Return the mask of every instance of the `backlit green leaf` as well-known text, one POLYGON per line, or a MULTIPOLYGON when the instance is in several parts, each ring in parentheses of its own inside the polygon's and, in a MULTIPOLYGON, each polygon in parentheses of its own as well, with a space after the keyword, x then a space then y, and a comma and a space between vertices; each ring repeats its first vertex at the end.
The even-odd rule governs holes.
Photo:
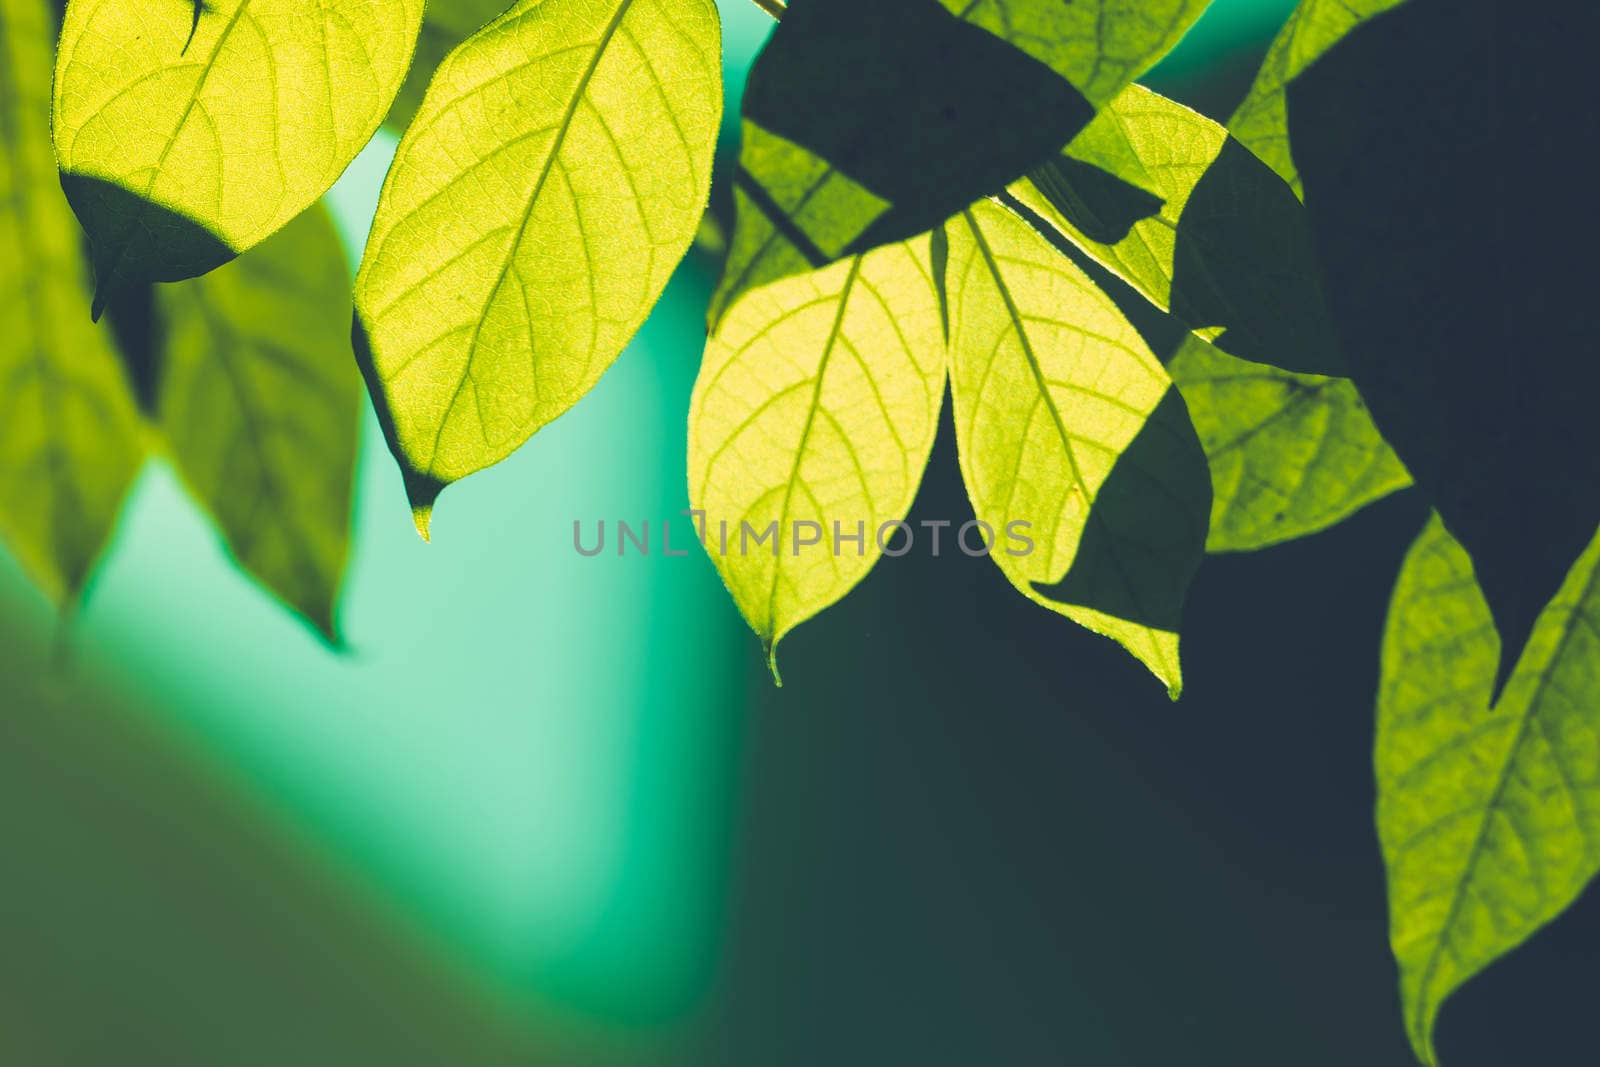
POLYGON ((1499 701, 1490 708, 1501 645, 1468 556, 1435 516, 1410 550, 1394 593, 1383 648, 1376 757, 1378 825, 1388 872, 1392 947, 1399 963, 1407 1032, 1418 1055, 1430 1065, 1436 1062, 1431 1036, 1439 1006, 1455 989, 1563 911, 1600 868, 1600 539, 1591 543, 1542 614, 1499 701))
POLYGON ((180 475, 215 518, 234 556, 244 568, 336 643, 333 608, 347 552, 362 384, 349 352, 348 272, 343 252, 327 212, 317 205, 245 255, 204 277, 157 289, 162 324, 158 416, 180 475))
POLYGON ((392 128, 402 131, 410 123, 438 66, 449 53, 508 7, 510 0, 429 0, 411 67, 385 122, 392 128))
POLYGON ((737 304, 707 347, 690 412, 689 470, 691 502, 704 513, 706 548, 742 612, 765 646, 776 677, 776 645, 787 632, 844 596, 873 566, 886 542, 894 551, 906 537, 883 525, 904 519, 916 492, 934 439, 945 379, 943 340, 928 237, 873 251, 763 288, 737 304), (763 545, 752 540, 774 523, 776 539, 763 545))
POLYGON ((852 253, 927 231, 967 204, 998 189, 1061 149, 1120 89, 1174 45, 1210 0, 938 0, 809 0, 790 9, 753 69, 743 104, 745 138, 735 188, 736 224, 729 258, 709 315, 713 325, 738 296, 749 289, 852 253), (872 77, 816 77, 818 71, 872 71, 872 77))
POLYGON ((1177 695, 1181 688, 1178 634, 1186 588, 1204 553, 1211 490, 1203 454, 1176 388, 1140 335, 1094 283, 1023 221, 992 202, 981 202, 948 223, 951 375, 957 439, 966 486, 977 516, 1000 532, 1016 521, 1030 522, 1036 550, 1021 556, 998 550, 992 556, 1014 585, 1031 599, 1123 644, 1177 695))
POLYGON ((142 447, 136 414, 106 327, 92 325, 82 311, 88 293, 78 231, 58 185, 49 132, 49 93, 54 20, 46 0, 0 0, 0 319, 5 325, 0 331, 0 535, 33 580, 55 601, 66 601, 78 592, 113 528, 122 499, 141 462, 142 447))
POLYGON ((1346 379, 1298 374, 1232 357, 1191 334, 1166 367, 1182 394, 1209 461, 1214 493, 1208 549, 1213 552, 1251 550, 1310 534, 1337 523, 1367 505, 1411 483, 1404 467, 1379 435, 1352 383, 1346 379))
POLYGON ((1214 343, 1231 354, 1305 373, 1339 374, 1344 368, 1327 316, 1305 211, 1290 188, 1216 123, 1181 105, 1137 85, 1122 90, 1060 155, 1010 187, 1010 194, 1102 265, 1130 283, 1147 298, 1197 330, 1223 331, 1214 343), (1151 207, 1139 213, 1125 191, 1149 194, 1151 207))
POLYGON ((422 19, 422 0, 115 0, 72 0, 67 8, 55 76, 54 136, 64 187, 92 243, 97 281, 97 311, 112 290, 139 281, 169 281, 199 275, 257 243, 299 214, 331 185, 378 128, 405 76, 422 19))
POLYGON ((1368 18, 1399 5, 1405 0, 1301 0, 1271 45, 1263 63, 1247 95, 1228 123, 1230 131, 1247 147, 1301 193, 1301 183, 1293 161, 1289 141, 1284 88, 1349 31, 1368 18))
POLYGON ((504 458, 588 391, 641 325, 692 240, 706 204, 721 103, 719 22, 713 0, 521 0, 468 41, 442 63, 390 169, 356 284, 358 327, 368 383, 406 480, 418 524, 425 533, 433 501, 445 485, 504 458))

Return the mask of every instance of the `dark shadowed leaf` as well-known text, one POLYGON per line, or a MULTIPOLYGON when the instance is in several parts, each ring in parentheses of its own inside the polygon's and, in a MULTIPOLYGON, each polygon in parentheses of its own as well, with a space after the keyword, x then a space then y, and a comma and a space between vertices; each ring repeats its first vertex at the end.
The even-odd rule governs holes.
POLYGON ((157 288, 160 343, 157 413, 181 478, 215 519, 235 559, 268 588, 337 644, 334 605, 347 553, 362 384, 349 351, 348 267, 328 212, 319 204, 234 261, 202 278, 157 288))
POLYGON ((1011 187, 1010 194, 1096 260, 1191 327, 1214 335, 1214 344, 1233 355, 1305 373, 1342 374, 1343 365, 1328 322, 1303 207, 1287 184, 1210 119, 1140 86, 1129 86, 1107 105, 1063 153, 1011 187), (1136 192, 1150 196, 1156 207, 1139 218, 1132 215, 1136 192), (1106 218, 1120 209, 1127 214, 1108 227, 1106 218))
POLYGON ((110 291, 135 282, 194 277, 259 242, 295 217, 329 187, 378 128, 405 76, 422 19, 422 0, 324 0, 311 6, 298 0, 73 0, 67 7, 55 76, 53 132, 64 186, 93 246, 99 311, 110 291))
POLYGON ((46 0, 0 0, 0 318, 6 325, 0 332, 0 535, 31 578, 56 602, 69 601, 81 588, 114 525, 121 502, 141 462, 143 448, 134 405, 113 349, 109 328, 91 324, 82 307, 89 294, 77 227, 59 189, 51 147, 49 90, 55 22, 46 0))
POLYGON ((1172 46, 1206 5, 1207 0, 1089 0, 1069 5, 1052 0, 802 0, 793 4, 753 69, 744 102, 745 135, 735 189, 736 226, 724 277, 710 309, 713 325, 740 294, 772 280, 863 250, 927 231, 975 199, 990 194, 1060 150, 1118 90, 1172 46), (847 76, 817 77, 817 71, 849 72, 847 76))
POLYGON ((1437 1063, 1431 1035, 1440 1005, 1458 987, 1568 907, 1600 867, 1600 539, 1590 544, 1538 620, 1501 697, 1492 704, 1501 652, 1493 621, 1466 554, 1435 516, 1410 550, 1395 590, 1384 640, 1375 765, 1378 789, 1378 826, 1388 872, 1392 946, 1400 968, 1407 1034, 1424 1063, 1437 1063))
POLYGON ((1285 87, 1338 40, 1364 20, 1396 6, 1405 0, 1301 0, 1271 45, 1261 67, 1247 95, 1228 123, 1230 131, 1249 149, 1288 182, 1298 195, 1302 186, 1291 156, 1285 99, 1285 87))
POLYGON ((977 516, 1001 534, 1015 521, 1029 523, 1035 551, 1016 556, 999 547, 991 556, 1015 586, 1031 599, 1123 644, 1177 695, 1182 687, 1177 635, 1188 584, 1204 553, 1211 490, 1203 452, 1172 382, 1136 330, 1093 282, 1019 217, 986 200, 947 223, 951 372, 957 439, 964 479, 977 516))
POLYGON ((1588 318, 1577 311, 1593 301, 1589 252, 1598 244, 1594 213, 1575 208, 1573 151, 1600 136, 1586 71, 1592 10, 1575 17, 1523 18, 1488 0, 1413 0, 1357 27, 1289 85, 1289 126, 1334 319, 1352 375, 1378 426, 1470 557, 1503 639, 1502 678, 1516 660, 1536 618, 1600 523, 1600 371, 1588 318))
POLYGON ((445 485, 503 459, 592 388, 639 328, 692 240, 708 199, 711 162, 721 114, 720 28, 713 0, 521 0, 459 48, 441 65, 390 169, 356 284, 357 348, 391 447, 404 472, 418 528, 425 533, 433 502, 445 485))

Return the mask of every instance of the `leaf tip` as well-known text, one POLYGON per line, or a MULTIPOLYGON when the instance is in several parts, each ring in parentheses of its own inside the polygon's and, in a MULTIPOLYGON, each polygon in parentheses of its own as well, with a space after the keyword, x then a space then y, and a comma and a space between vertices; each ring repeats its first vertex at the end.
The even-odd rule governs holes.
POLYGON ((425 542, 431 543, 431 518, 433 511, 433 505, 431 501, 426 503, 414 503, 412 509, 413 520, 418 533, 425 542))

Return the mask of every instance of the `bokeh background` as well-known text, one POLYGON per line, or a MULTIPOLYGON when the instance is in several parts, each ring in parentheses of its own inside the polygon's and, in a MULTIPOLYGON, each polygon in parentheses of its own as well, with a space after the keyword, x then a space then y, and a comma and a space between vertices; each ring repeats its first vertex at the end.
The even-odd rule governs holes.
MULTIPOLYGON (((1400 1065, 1412 1062, 1402 1034, 1372 816, 1371 711, 1386 594, 1424 509, 1404 493, 1321 536, 1261 553, 1207 560, 1185 615, 1186 696, 1178 705, 1120 649, 1019 598, 990 563, 957 555, 887 558, 845 601, 786 640, 781 691, 705 558, 576 557, 572 521, 672 519, 684 505, 684 423, 716 264, 693 254, 655 315, 591 396, 506 462, 449 490, 426 546, 413 533, 399 477, 368 417, 341 620, 351 648, 338 655, 241 576, 163 466, 147 468, 82 613, 64 628, 8 559, 0 565, 0 1064, 879 1065, 1400 1065)), ((1446 1006, 1438 1047, 1453 1066, 1583 1062, 1600 941, 1600 905, 1590 896, 1446 1006)), ((1231 111, 1293 0, 1219 0, 1146 83, 1221 119, 1231 111)), ((359 249, 394 142, 381 134, 329 196, 353 255, 359 249)), ((968 519, 949 432, 942 434, 912 518, 968 519)), ((730 102, 771 25, 747 0, 723 0, 730 102)), ((729 113, 723 156, 733 158, 738 119, 729 113)))

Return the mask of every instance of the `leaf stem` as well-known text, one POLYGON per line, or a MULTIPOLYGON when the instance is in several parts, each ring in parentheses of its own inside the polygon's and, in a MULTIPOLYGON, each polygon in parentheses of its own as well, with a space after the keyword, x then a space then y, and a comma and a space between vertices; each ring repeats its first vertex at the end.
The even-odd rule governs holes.
POLYGON ((751 0, 755 5, 775 20, 781 20, 786 10, 785 0, 751 0))

